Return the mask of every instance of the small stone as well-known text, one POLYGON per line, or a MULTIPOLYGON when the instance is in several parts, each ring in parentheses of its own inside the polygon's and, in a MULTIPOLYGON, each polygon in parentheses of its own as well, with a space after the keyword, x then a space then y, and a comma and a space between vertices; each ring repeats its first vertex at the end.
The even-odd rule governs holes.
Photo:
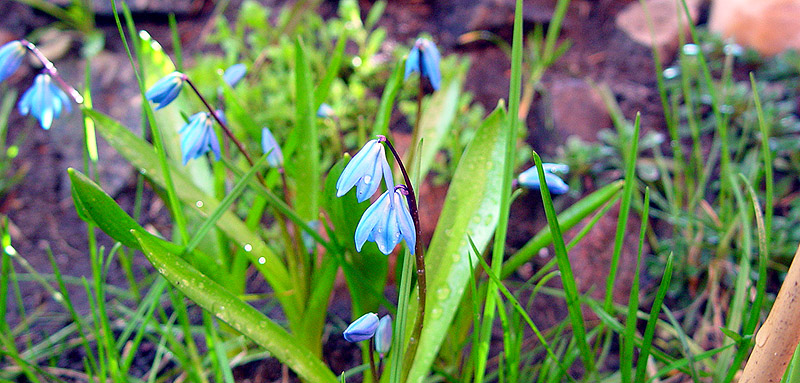
POLYGON ((800 0, 724 0, 726 1, 713 1, 709 25, 710 29, 734 40, 741 45, 750 47, 765 55, 773 55, 788 49, 800 49, 800 0))
POLYGON ((571 135, 575 135, 588 142, 598 141, 596 135, 599 130, 612 127, 612 122, 607 110, 599 93, 585 81, 578 79, 566 79, 555 82, 550 89, 552 100, 552 115, 555 128, 559 135, 565 138, 571 135))
MULTIPOLYGON (((645 46, 655 46, 664 62, 669 62, 677 48, 679 33, 685 33, 688 29, 688 25, 683 7, 678 8, 680 3, 673 0, 648 0, 646 4, 646 11, 640 2, 632 2, 619 13, 616 18, 616 27, 623 31, 633 40, 645 46), (652 23, 654 35, 651 31, 649 17, 652 23), (679 23, 678 13, 681 17, 679 23)), ((699 12, 700 0, 686 0, 693 23, 696 22, 699 12)))

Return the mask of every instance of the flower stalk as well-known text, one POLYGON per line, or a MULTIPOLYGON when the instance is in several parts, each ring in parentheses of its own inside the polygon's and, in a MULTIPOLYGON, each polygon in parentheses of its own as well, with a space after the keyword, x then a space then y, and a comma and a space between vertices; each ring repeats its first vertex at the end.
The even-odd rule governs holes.
POLYGON ((427 286, 426 281, 426 272, 424 258, 424 252, 422 244, 420 222, 416 198, 411 181, 399 155, 391 143, 385 136, 379 136, 379 140, 386 143, 395 158, 396 159, 407 186, 406 195, 409 207, 409 211, 415 226, 416 234, 416 239, 414 255, 415 257, 419 300, 416 324, 411 336, 405 358, 404 366, 410 366, 416 353, 421 333, 425 315, 427 286))
MULTIPOLYGON (((223 121, 219 117, 216 111, 202 95, 194 84, 188 77, 186 81, 194 92, 209 111, 210 114, 216 121, 221 127, 226 135, 232 140, 237 147, 240 152, 244 155, 250 166, 254 166, 254 162, 241 142, 236 138, 232 132, 223 121)), ((261 178, 260 173, 258 178, 261 178)))
POLYGON ((32 43, 24 39, 20 40, 20 41, 42 64, 46 72, 58 83, 60 87, 66 91, 69 96, 76 104, 81 105, 83 104, 84 100, 83 96, 74 88, 70 85, 61 77, 53 63, 32 43))

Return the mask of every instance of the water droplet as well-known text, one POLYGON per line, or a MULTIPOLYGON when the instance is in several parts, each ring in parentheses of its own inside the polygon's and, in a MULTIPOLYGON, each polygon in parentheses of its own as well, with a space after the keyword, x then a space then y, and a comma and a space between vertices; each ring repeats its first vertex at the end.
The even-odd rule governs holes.
POLYGON ((680 74, 680 69, 676 67, 670 67, 663 70, 663 77, 666 79, 673 79, 679 76, 680 74))
POLYGON ((53 294, 53 298, 58 302, 63 302, 63 295, 59 292, 57 292, 53 294))
POLYGON ((223 311, 225 310, 225 306, 221 305, 219 307, 219 311, 223 311))
POLYGON ((459 253, 454 253, 452 256, 453 263, 459 263, 461 260, 461 254, 459 253))
POLYGON ((371 184, 372 180, 372 177, 369 175, 365 175, 363 178, 363 183, 366 184, 371 184))
POLYGON ((4 250, 6 253, 7 254, 11 256, 17 255, 17 252, 13 246, 9 245, 7 246, 5 246, 4 250))
POLYGON ((266 263, 266 261, 265 257, 259 257, 258 260, 259 264, 263 264, 262 265, 266 263))
POLYGON ((446 228, 444 232, 445 236, 450 237, 452 234, 452 229, 448 228, 447 230, 446 228))
POLYGON ((682 49, 684 54, 691 56, 693 56, 697 55, 700 51, 700 47, 696 44, 690 44, 692 43, 688 44, 685 44, 682 49))
POLYGON ((243 247, 244 251, 248 252, 252 251, 252 245, 250 244, 245 244, 243 247))
POLYGON ((450 289, 446 287, 443 287, 436 290, 436 297, 440 300, 444 300, 448 298, 450 294, 450 289))
POLYGON ((198 200, 195 204, 197 208, 202 208, 204 205, 203 201, 198 200))
POLYGON ((437 319, 441 317, 443 313, 443 311, 442 309, 437 307, 431 310, 431 315, 432 319, 437 319))
POLYGON ((139 170, 140 174, 145 175, 147 174, 147 170, 145 169, 141 169, 139 170))

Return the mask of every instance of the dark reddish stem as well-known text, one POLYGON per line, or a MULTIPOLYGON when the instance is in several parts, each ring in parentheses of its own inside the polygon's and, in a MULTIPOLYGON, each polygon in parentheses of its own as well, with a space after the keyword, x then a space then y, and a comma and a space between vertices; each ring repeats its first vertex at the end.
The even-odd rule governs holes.
POLYGON ((50 76, 59 84, 61 88, 67 92, 72 100, 79 105, 83 104, 84 100, 83 96, 78 91, 63 80, 54 64, 32 43, 24 39, 20 40, 20 41, 42 64, 50 76))
POLYGON ((186 81, 201 101, 206 107, 211 115, 221 127, 225 133, 234 143, 237 147, 239 151, 243 154, 250 165, 253 166, 254 162, 250 156, 241 142, 236 138, 232 132, 227 126, 219 117, 216 111, 201 94, 192 81, 188 78, 186 78, 186 81))
POLYGON ((426 285, 426 272, 424 258, 424 253, 422 244, 420 222, 416 198, 411 181, 399 155, 391 143, 385 136, 379 135, 378 139, 382 142, 386 143, 396 160, 406 183, 406 195, 410 214, 415 225, 416 237, 415 249, 414 253, 416 261, 417 280, 419 293, 419 303, 416 324, 409 341, 409 347, 405 356, 405 361, 404 366, 410 366, 416 353, 421 333, 425 315, 427 286, 426 285))

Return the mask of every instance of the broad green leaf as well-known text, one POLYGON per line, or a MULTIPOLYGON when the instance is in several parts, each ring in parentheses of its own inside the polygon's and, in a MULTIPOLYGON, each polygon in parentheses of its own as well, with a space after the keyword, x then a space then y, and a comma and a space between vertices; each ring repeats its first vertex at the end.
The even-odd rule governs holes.
MULTIPOLYGON (((141 250, 138 241, 131 235, 131 230, 146 231, 134 220, 106 193, 94 182, 79 171, 69 167, 68 171, 72 186, 72 196, 79 216, 87 222, 92 222, 113 239, 133 249, 141 250)), ((193 252, 193 258, 197 260, 195 264, 201 265, 204 272, 212 272, 222 266, 216 263, 208 256, 200 252, 193 252)), ((166 245, 171 251, 183 253, 183 249, 179 246, 168 241, 166 245)), ((215 276, 220 274, 214 272, 215 276)))
POLYGON ((318 220, 320 183, 319 174, 319 143, 316 123, 316 112, 313 108, 314 102, 314 93, 310 68, 302 41, 298 38, 295 43, 295 89, 296 95, 295 126, 292 131, 290 140, 292 144, 284 153, 292 161, 287 161, 287 170, 290 174, 292 179, 297 180, 294 205, 299 215, 308 221, 318 220))
POLYGON ((172 284, 194 302, 210 312, 267 350, 275 357, 294 371, 305 381, 314 382, 336 382, 336 378, 327 366, 309 350, 301 345, 299 341, 278 324, 185 262, 175 253, 167 249, 166 242, 144 232, 132 230, 132 234, 140 243, 145 255, 158 271, 172 284))
MULTIPOLYGON (((250 230, 245 223, 232 212, 226 210, 217 222, 217 227, 241 246, 250 245, 251 251, 247 252, 248 258, 263 275, 275 291, 277 299, 282 302, 288 317, 295 319, 299 316, 298 308, 300 304, 290 293, 291 285, 288 273, 282 261, 262 240, 259 235, 250 230)), ((97 124, 97 130, 102 134, 106 141, 143 174, 160 187, 164 187, 164 178, 153 147, 136 136, 123 126, 108 116, 93 110, 86 110, 87 115, 91 116, 97 124)), ((170 163, 171 172, 178 197, 185 205, 205 216, 210 215, 219 205, 219 201, 204 193, 187 178, 174 163, 170 163)))
POLYGON ((131 233, 133 229, 144 231, 142 227, 134 220, 106 193, 94 182, 79 171, 69 167, 68 172, 71 182, 72 193, 76 208, 80 217, 85 220, 89 220, 95 224, 113 239, 130 248, 141 250, 139 243, 131 233))
POLYGON ((434 94, 421 116, 419 138, 424 142, 420 156, 420 161, 419 179, 424 179, 428 172, 444 140, 448 136, 455 117, 464 80, 469 67, 469 60, 462 60, 449 73, 442 88, 434 94))
POLYGON ((453 177, 435 232, 426 253, 427 257, 428 285, 425 320, 417 353, 409 374, 408 382, 421 382, 428 373, 451 323, 471 274, 470 269, 470 256, 472 264, 478 264, 468 240, 470 236, 479 250, 483 251, 492 237, 497 220, 497 205, 500 197, 502 173, 502 156, 504 148, 503 131, 506 114, 501 104, 486 119, 465 151, 453 177))

